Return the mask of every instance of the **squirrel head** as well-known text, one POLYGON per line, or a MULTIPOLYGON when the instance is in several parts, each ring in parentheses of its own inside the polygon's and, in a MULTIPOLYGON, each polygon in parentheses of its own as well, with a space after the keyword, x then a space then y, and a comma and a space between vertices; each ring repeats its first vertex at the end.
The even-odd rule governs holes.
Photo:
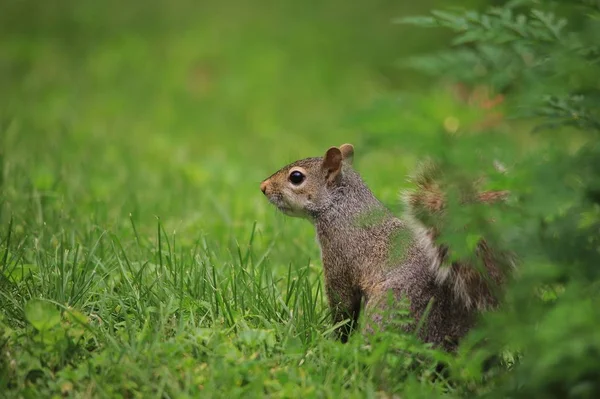
POLYGON ((354 150, 352 144, 344 144, 339 147, 330 147, 323 157, 306 158, 287 165, 263 181, 260 186, 261 190, 273 205, 288 216, 305 218, 309 218, 322 209, 326 208, 332 202, 332 194, 339 185, 344 173, 343 165, 352 165, 354 150))

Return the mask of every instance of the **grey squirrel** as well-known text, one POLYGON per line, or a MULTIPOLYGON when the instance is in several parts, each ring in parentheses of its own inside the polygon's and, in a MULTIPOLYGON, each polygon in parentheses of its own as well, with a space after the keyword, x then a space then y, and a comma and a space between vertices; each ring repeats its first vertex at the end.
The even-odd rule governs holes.
MULTIPOLYGON (((402 303, 402 299, 408 299, 410 312, 414 322, 403 328, 411 331, 423 316, 426 320, 416 333, 422 340, 451 351, 474 324, 478 312, 497 306, 498 298, 495 288, 503 285, 507 277, 505 270, 499 266, 503 260, 481 239, 478 244, 475 255, 485 267, 483 274, 466 261, 450 259, 447 247, 436 244, 437 228, 428 227, 419 220, 418 211, 439 215, 444 209, 444 196, 434 178, 434 168, 426 169, 416 180, 417 189, 404 194, 404 199, 408 210, 402 219, 395 216, 377 199, 352 167, 354 147, 348 143, 338 147, 330 147, 323 157, 306 158, 287 165, 262 182, 260 188, 269 201, 286 215, 308 219, 315 226, 323 263, 326 292, 334 323, 348 319, 352 321, 338 330, 342 342, 347 342, 349 333, 356 327, 363 303, 367 321, 363 327, 363 331, 372 331, 373 322, 385 328, 386 320, 380 315, 388 306, 402 303), (401 248, 401 255, 393 255, 396 248, 401 248)), ((474 201, 488 203, 503 200, 508 192, 478 192, 474 201)))

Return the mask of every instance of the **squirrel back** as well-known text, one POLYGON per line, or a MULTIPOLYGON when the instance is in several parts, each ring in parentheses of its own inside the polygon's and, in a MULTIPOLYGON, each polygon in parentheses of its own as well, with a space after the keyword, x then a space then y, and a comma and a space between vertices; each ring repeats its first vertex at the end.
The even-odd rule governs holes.
MULTIPOLYGON (((474 268, 468 261, 448 262, 449 248, 435 244, 438 231, 421 223, 413 209, 428 209, 432 212, 443 212, 443 196, 436 192, 431 184, 417 184, 417 190, 404 196, 409 212, 401 219, 394 216, 373 194, 352 166, 354 147, 348 143, 338 147, 331 147, 323 157, 303 159, 287 165, 263 181, 260 188, 272 204, 288 216, 306 218, 314 224, 321 249, 326 291, 335 324, 347 318, 352 322, 339 330, 342 341, 347 340, 350 330, 357 324, 362 302, 371 320, 380 325, 386 324, 377 311, 387 308, 386 299, 391 292, 397 304, 404 298, 409 299, 411 315, 417 320, 427 314, 427 327, 418 332, 422 339, 452 350, 458 341, 472 326, 476 311, 497 305, 497 299, 493 285, 504 283, 504 277, 495 263, 494 253, 482 239, 477 251, 487 270, 482 273, 474 268)), ((372 323, 367 322, 365 326, 367 330, 372 323)))

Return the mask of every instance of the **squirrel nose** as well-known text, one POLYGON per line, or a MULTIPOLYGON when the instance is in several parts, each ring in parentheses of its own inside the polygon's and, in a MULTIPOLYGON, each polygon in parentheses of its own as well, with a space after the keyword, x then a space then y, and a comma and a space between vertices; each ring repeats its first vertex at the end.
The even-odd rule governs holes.
POLYGON ((267 185, 268 187, 268 181, 265 181, 261 183, 260 188, 264 195, 265 194, 266 196, 267 185))

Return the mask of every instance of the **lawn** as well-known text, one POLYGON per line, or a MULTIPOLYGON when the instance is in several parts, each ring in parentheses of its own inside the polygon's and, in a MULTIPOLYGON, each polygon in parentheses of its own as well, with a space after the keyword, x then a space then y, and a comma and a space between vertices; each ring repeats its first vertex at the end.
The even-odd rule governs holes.
POLYGON ((409 352, 429 353, 408 334, 371 346, 358 337, 345 345, 335 341, 324 296, 319 252, 310 223, 278 214, 259 191, 260 182, 287 163, 303 157, 322 155, 329 146, 350 142, 356 146, 356 166, 377 196, 398 213, 398 193, 420 158, 412 148, 441 146, 431 137, 464 111, 443 88, 397 65, 405 55, 434 47, 445 40, 444 34, 393 24, 393 18, 424 12, 447 1, 425 1, 410 5, 385 0, 349 2, 194 2, 190 0, 131 2, 81 0, 77 2, 4 1, 0 28, 0 397, 51 397, 170 398, 205 397, 391 397, 390 392, 404 391, 404 397, 427 397, 454 389, 435 377, 435 363, 418 356, 398 356, 394 344, 409 352), (406 102, 401 95, 406 89, 423 93, 420 102, 406 102))

